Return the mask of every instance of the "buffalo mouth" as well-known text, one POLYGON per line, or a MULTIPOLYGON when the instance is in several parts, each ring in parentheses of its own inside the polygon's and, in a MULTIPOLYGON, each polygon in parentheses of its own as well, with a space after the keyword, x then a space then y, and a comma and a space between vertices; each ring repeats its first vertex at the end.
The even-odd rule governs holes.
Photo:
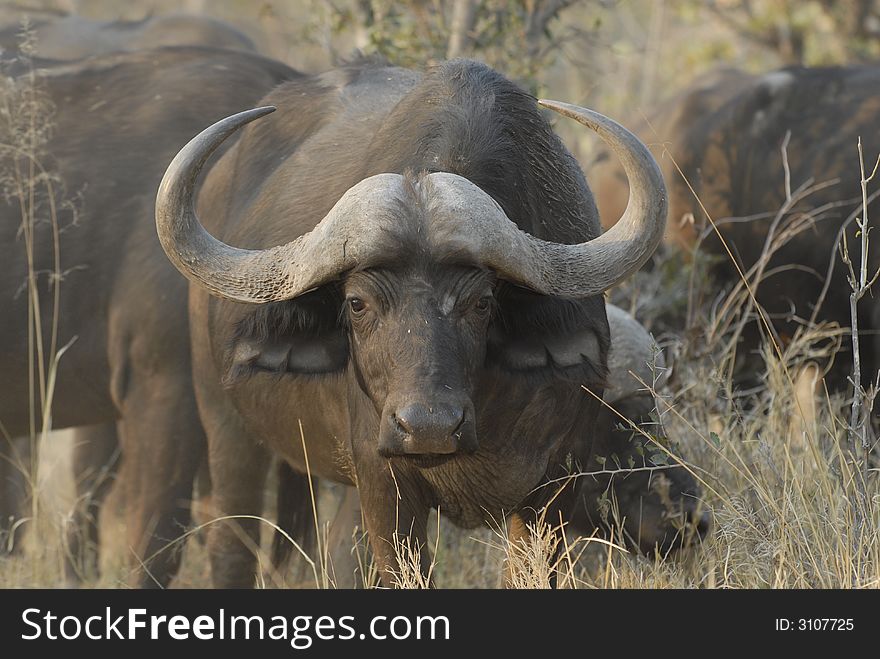
POLYGON ((411 454, 399 456, 394 456, 409 464, 422 469, 429 469, 441 466, 455 459, 459 454, 454 453, 450 454, 411 454))
POLYGON ((669 519, 667 529, 658 540, 652 543, 647 541, 643 538, 637 540, 632 538, 627 534, 627 544, 639 550, 643 554, 649 556, 654 553, 664 556, 682 551, 692 546, 701 544, 708 536, 712 528, 712 518, 710 512, 692 509, 683 511, 674 521, 669 519))

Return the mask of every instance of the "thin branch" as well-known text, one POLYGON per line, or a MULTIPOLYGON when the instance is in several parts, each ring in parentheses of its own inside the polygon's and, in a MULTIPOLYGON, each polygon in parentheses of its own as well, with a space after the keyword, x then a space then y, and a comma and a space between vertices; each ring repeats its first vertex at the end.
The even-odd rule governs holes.
POLYGON ((469 51, 473 38, 473 33, 475 25, 477 4, 475 0, 454 0, 450 29, 450 34, 447 51, 447 58, 451 59, 462 56, 469 51))

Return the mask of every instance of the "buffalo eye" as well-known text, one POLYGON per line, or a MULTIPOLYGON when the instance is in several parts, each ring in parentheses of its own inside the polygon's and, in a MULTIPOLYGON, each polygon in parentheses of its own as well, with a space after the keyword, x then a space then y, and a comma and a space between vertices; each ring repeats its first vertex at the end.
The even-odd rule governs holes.
POLYGON ((351 297, 348 301, 349 306, 353 314, 359 315, 363 313, 366 309, 366 303, 362 299, 355 297, 351 297))
POLYGON ((489 296, 485 296, 478 299, 475 304, 475 309, 481 312, 485 312, 488 311, 491 305, 492 298, 489 296))

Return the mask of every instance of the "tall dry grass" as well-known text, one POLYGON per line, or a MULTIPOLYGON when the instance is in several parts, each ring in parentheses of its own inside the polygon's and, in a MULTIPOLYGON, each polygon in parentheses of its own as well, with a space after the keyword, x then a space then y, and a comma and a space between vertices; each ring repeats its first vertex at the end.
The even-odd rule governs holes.
MULTIPOLYGON (((667 558, 635 556, 612 540, 566 537, 556 567, 562 588, 860 588, 880 586, 880 515, 876 471, 872 471, 867 487, 871 503, 871 515, 862 533, 856 533, 856 477, 847 454, 846 396, 822 394, 811 410, 802 410, 781 360, 766 349, 767 385, 749 397, 732 402, 718 397, 726 385, 718 376, 718 364, 711 352, 698 360, 680 361, 674 367, 686 373, 675 391, 663 393, 659 405, 667 431, 676 442, 672 450, 692 468, 703 484, 705 505, 714 515, 714 528, 701 545, 667 558)), ((432 579, 440 587, 499 587, 505 563, 515 587, 548 587, 548 566, 559 541, 545 522, 532 529, 533 543, 515 546, 507 541, 503 525, 474 532, 458 530, 440 517, 431 522, 432 579)), ((62 517, 46 515, 33 529, 42 541, 31 544, 26 555, 0 562, 0 586, 55 586, 63 584, 62 517)), ((328 565, 326 525, 337 499, 326 492, 317 496, 321 544, 307 561, 295 551, 293 568, 273 569, 268 557, 273 524, 267 519, 260 551, 261 587, 333 587, 334 578, 319 567, 328 565)), ((124 584, 128 575, 121 518, 111 500, 103 516, 105 545, 101 564, 104 576, 94 586, 112 587, 124 584)), ((189 538, 177 587, 210 586, 205 547, 189 538)), ((426 583, 417 570, 422 549, 400 543, 399 587, 424 587, 426 583)), ((814 354, 816 343, 824 344, 828 332, 820 327, 787 346, 786 358, 793 364, 814 354)), ((376 583, 375 573, 369 569, 367 545, 363 539, 353 546, 370 586, 376 583)))
POLYGON ((26 436, 12 437, 0 418, 1 459, 5 479, 20 476, 24 483, 30 504, 30 512, 13 521, 0 541, 7 552, 19 541, 25 525, 39 526, 41 515, 37 464, 40 446, 52 429, 51 413, 59 362, 73 341, 59 345, 61 287, 64 274, 61 267, 61 226, 58 213, 64 207, 75 211, 75 205, 61 194, 64 185, 48 163, 46 148, 53 129, 55 108, 40 84, 31 60, 34 47, 33 33, 26 19, 21 28, 21 56, 5 61, 0 69, 0 190, 7 205, 13 209, 19 238, 26 257, 27 271, 18 293, 27 299, 27 315, 23 318, 6 318, 4 322, 18 322, 27 334, 28 365, 27 384, 29 394, 28 431, 26 436))

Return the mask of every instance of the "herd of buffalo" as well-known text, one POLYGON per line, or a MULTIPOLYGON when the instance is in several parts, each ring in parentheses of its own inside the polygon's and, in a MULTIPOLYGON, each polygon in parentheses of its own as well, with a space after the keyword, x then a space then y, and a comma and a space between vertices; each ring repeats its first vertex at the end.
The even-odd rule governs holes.
MULTIPOLYGON (((212 517, 237 517, 208 525, 207 542, 215 587, 253 587, 266 489, 276 489, 278 524, 307 545, 314 525, 311 494, 318 479, 350 486, 330 531, 332 581, 341 588, 355 585, 351 524, 364 525, 381 583, 393 586, 401 542, 418 548, 424 574, 429 574, 428 513, 433 509, 464 529, 504 521, 511 543, 528 543, 535 523, 583 536, 611 534, 643 552, 664 555, 705 537, 712 525, 696 477, 686 463, 654 464, 650 444, 664 441, 652 388, 663 376, 663 357, 649 333, 630 315, 605 301, 604 293, 645 265, 661 241, 734 257, 717 259, 712 275, 723 288, 761 259, 776 211, 809 217, 809 226, 773 251, 756 295, 779 342, 813 319, 850 325, 847 274, 836 254, 862 202, 856 140, 876 154, 880 98, 880 67, 790 68, 758 76, 732 70, 716 71, 632 123, 637 136, 593 110, 558 101, 538 101, 491 67, 458 59, 415 72, 365 57, 321 74, 305 74, 259 54, 252 41, 229 25, 195 16, 169 15, 136 22, 99 23, 69 16, 33 25, 35 52, 22 56, 18 26, 0 32, 6 90, 35 85, 51 110, 52 127, 39 154, 39 167, 53 173, 54 186, 9 189, 0 203, 0 535, 3 552, 20 551, 33 437, 43 426, 77 429, 73 461, 78 503, 66 542, 70 586, 97 570, 98 510, 112 483, 121 489, 135 584, 167 587, 179 568, 180 552, 167 547, 191 526, 193 497, 204 499, 212 517), (599 135, 605 145, 585 174, 550 125, 559 116, 599 135), (35 405, 35 342, 46 356, 62 347, 46 411, 35 405), (24 208, 51 209, 58 217, 22 229, 24 208), (797 186, 812 181, 815 191, 793 201, 782 172, 797 186), (657 163, 646 143, 668 150, 657 163)), ((877 374, 880 360, 880 303, 865 298, 863 372, 877 374)), ((0 144, 3 172, 32 170, 28 155, 0 144)), ((829 371, 829 387, 845 390, 852 359, 842 352, 829 371)), ((743 355, 755 354, 759 336, 744 335, 743 355)), ((758 371, 743 358, 744 379, 758 371)))

